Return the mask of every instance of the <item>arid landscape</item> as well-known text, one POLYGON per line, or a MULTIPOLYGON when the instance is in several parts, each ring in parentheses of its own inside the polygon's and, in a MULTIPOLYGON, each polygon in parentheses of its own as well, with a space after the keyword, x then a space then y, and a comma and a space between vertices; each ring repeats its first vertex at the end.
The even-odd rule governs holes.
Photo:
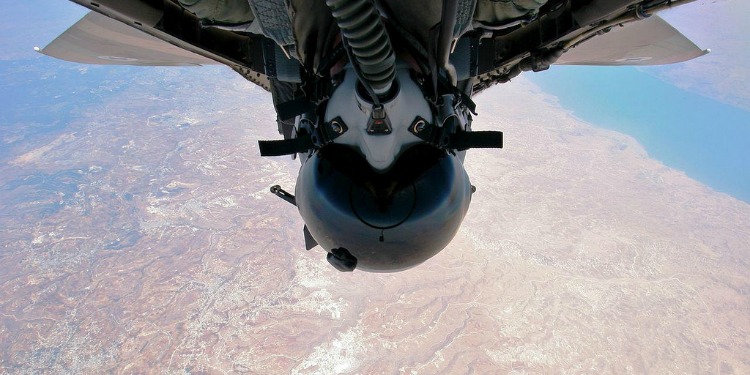
MULTIPOLYGON (((466 162, 476 193, 462 228, 449 247, 419 267, 396 274, 339 273, 326 262, 323 249, 304 250, 303 224, 295 208, 268 192, 275 183, 293 192, 299 160, 259 157, 257 140, 278 138, 270 95, 225 68, 104 68, 53 61, 32 52, 33 43, 43 45, 84 13, 66 1, 30 0, 9 5, 0 45, 0 345, 0 374, 142 374, 232 373, 261 374, 749 374, 750 365, 750 204, 712 189, 652 159, 633 138, 580 121, 524 76, 478 95, 475 130, 504 130, 505 149, 469 151, 466 162)), ((746 36, 741 38, 748 8, 743 0, 701 0, 665 17, 712 54, 703 59, 649 73, 688 89, 748 109, 746 36)))
MULTIPOLYGON (((302 223, 295 208, 267 192, 274 183, 292 191, 299 162, 288 158, 260 158, 256 140, 278 138, 269 95, 224 68, 116 70, 79 95, 99 98, 77 105, 70 120, 54 131, 33 137, 18 132, 2 134, 4 150, 0 177, 0 373, 189 373, 312 374, 563 373, 750 374, 750 205, 712 190, 653 160, 631 138, 584 124, 559 107, 556 101, 523 78, 479 95, 475 129, 502 129, 505 133, 505 149, 469 152, 467 168, 477 191, 462 229, 449 247, 419 267, 397 274, 339 273, 327 264, 323 249, 304 250, 302 223)), ((81 67, 81 79, 93 73, 81 67)))

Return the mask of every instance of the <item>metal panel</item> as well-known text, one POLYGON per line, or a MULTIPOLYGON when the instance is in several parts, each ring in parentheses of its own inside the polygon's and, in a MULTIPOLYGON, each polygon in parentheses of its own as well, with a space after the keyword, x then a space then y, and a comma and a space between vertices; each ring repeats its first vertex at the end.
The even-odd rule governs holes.
POLYGON ((608 66, 631 65, 658 65, 675 63, 689 60, 706 54, 709 51, 701 49, 665 21, 657 16, 652 16, 647 19, 630 23, 622 27, 616 26, 606 34, 595 36, 589 40, 583 42, 565 53, 557 60, 556 64, 569 65, 593 65, 608 66))
POLYGON ((67 30, 41 51, 45 55, 73 62, 106 65, 172 66, 218 64, 217 62, 207 58, 180 48, 106 16, 95 12, 91 12, 67 30))

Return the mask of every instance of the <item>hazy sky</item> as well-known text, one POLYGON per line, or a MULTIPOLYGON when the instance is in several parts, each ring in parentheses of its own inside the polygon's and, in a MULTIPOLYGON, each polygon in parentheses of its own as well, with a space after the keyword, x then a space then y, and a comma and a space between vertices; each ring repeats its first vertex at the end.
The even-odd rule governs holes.
POLYGON ((750 73, 750 25, 747 21, 750 17, 750 2, 743 0, 700 0, 659 14, 702 48, 711 50, 710 55, 681 64, 649 69, 646 72, 660 76, 679 86, 750 110, 750 88, 746 83, 750 73))

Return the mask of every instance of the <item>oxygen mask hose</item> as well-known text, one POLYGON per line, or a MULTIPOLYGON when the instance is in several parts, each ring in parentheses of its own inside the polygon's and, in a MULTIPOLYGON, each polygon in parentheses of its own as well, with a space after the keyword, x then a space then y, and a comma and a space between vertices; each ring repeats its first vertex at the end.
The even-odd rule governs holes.
POLYGON ((346 45, 351 53, 350 58, 358 71, 363 85, 370 88, 377 96, 385 96, 389 91, 395 76, 395 56, 387 32, 378 12, 369 0, 326 0, 327 6, 331 9, 332 15, 340 29, 346 45))

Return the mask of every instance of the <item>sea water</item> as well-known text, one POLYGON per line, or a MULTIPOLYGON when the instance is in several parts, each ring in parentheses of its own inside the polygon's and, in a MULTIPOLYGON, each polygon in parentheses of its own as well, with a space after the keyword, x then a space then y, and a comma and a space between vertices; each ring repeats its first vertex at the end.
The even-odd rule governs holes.
POLYGON ((631 67, 578 67, 554 66, 548 71, 537 74, 529 74, 531 80, 545 91, 557 97, 564 108, 572 111, 574 115, 591 124, 630 135, 645 147, 650 156, 669 166, 683 171, 689 176, 704 183, 715 190, 727 193, 746 202, 750 201, 750 112, 703 96, 686 91, 631 67))

